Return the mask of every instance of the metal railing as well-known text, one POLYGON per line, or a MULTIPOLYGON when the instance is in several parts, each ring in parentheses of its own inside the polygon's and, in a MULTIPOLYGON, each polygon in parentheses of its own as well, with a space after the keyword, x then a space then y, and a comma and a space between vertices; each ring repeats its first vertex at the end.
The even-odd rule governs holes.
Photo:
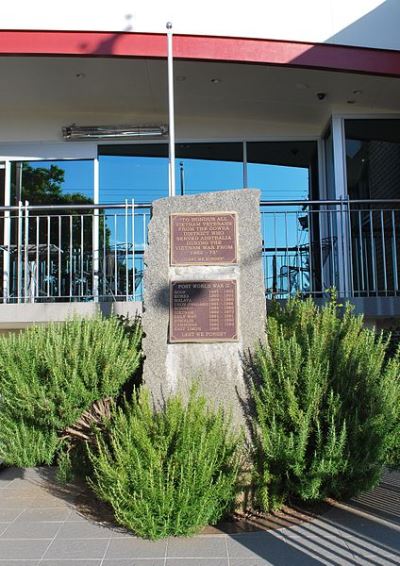
POLYGON ((261 207, 265 285, 267 298, 285 299, 298 293, 304 296, 324 297, 334 287, 339 296, 346 298, 365 297, 384 297, 400 295, 399 282, 400 278, 399 265, 400 243, 398 236, 400 225, 400 200, 351 200, 296 201, 262 202, 261 207))
POLYGON ((143 285, 143 256, 147 238, 147 227, 151 211, 151 205, 137 205, 127 202, 120 205, 30 205, 26 203, 11 207, 0 207, 0 252, 0 301, 8 303, 84 301, 142 301, 143 285))
MULTIPOLYGON (((0 302, 9 303, 88 301, 141 301, 143 296, 143 256, 147 240, 147 230, 151 212, 151 204, 126 203, 117 205, 113 204, 30 205, 26 203, 10 207, 0 207, 0 302)), ((400 241, 398 237, 400 229, 400 200, 386 200, 262 201, 261 206, 263 249, 263 261, 266 298, 285 299, 299 292, 302 296, 325 297, 334 286, 340 298, 400 296, 400 241)))

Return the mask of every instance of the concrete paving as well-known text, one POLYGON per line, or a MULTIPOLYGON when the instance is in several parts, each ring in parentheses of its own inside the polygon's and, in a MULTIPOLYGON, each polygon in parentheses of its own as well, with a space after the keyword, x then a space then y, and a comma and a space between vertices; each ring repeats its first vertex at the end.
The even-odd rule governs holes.
POLYGON ((0 566, 218 566, 305 565, 396 565, 400 564, 400 473, 388 472, 377 489, 345 504, 336 504, 317 517, 303 515, 306 521, 299 523, 299 515, 286 509, 284 520, 277 518, 275 528, 265 531, 247 532, 227 534, 217 530, 188 539, 176 538, 154 542, 146 541, 135 537, 114 525, 107 509, 92 502, 93 498, 80 487, 64 488, 54 483, 51 469, 5 469, 0 472, 0 566))

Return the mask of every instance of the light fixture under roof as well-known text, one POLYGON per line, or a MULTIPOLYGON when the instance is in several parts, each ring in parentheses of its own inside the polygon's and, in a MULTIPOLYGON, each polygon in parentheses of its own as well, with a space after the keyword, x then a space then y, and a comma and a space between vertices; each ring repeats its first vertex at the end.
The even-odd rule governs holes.
POLYGON ((160 126, 77 126, 73 123, 71 126, 63 127, 62 131, 64 140, 69 141, 73 141, 93 139, 114 139, 137 138, 144 138, 142 137, 153 138, 162 137, 168 135, 168 127, 164 125, 160 126))

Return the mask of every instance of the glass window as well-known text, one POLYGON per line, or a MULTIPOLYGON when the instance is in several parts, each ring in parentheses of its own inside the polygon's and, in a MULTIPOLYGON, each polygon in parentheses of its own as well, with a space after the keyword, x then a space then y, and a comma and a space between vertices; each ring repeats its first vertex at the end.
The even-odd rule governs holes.
POLYGON ((382 199, 399 198, 400 194, 400 120, 380 120, 345 120, 347 174, 348 192, 351 199, 382 199))
POLYGON ((64 160, 62 161, 47 161, 13 162, 11 170, 11 203, 16 204, 20 201, 38 205, 45 204, 71 204, 75 203, 88 204, 93 203, 93 160, 64 160))
POLYGON ((134 199, 136 203, 149 203, 156 199, 168 196, 168 144, 163 144, 115 144, 117 145, 99 146, 100 188, 100 204, 120 204, 128 200, 134 199))
POLYGON ((353 285, 356 296, 386 296, 399 293, 400 270, 398 258, 400 257, 400 245, 397 232, 400 219, 400 214, 396 203, 391 203, 389 199, 398 199, 400 195, 400 120, 386 119, 345 120, 347 185, 350 200, 386 200, 390 202, 370 203, 352 203, 350 216, 353 262, 353 285))
POLYGON ((262 193, 261 199, 270 201, 279 200, 305 200, 309 198, 310 188, 310 172, 316 159, 317 150, 316 142, 252 142, 247 144, 247 165, 248 186, 261 189, 262 193))
POLYGON ((243 143, 186 143, 188 144, 177 144, 176 151, 176 193, 182 195, 192 195, 205 192, 224 190, 231 190, 243 188, 243 143))

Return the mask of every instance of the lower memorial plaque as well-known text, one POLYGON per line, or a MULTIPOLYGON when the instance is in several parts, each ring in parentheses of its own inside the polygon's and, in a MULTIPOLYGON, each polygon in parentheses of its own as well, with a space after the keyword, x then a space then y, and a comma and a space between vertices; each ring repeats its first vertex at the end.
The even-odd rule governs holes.
POLYGON ((170 319, 169 342, 213 342, 238 341, 237 324, 237 285, 236 280, 206 280, 204 281, 171 281, 170 286, 170 319))

